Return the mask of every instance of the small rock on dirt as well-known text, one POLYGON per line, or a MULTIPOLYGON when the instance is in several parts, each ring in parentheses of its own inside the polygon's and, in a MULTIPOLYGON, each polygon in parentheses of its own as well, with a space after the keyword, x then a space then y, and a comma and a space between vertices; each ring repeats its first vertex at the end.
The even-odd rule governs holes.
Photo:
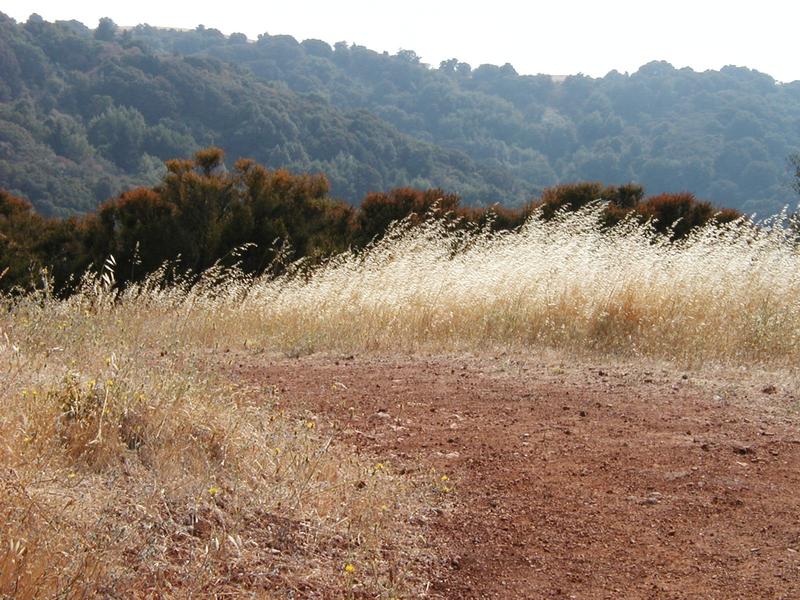
POLYGON ((679 470, 677 471, 673 471, 669 472, 664 475, 664 479, 668 481, 673 481, 684 478, 690 476, 691 472, 686 470, 679 470))

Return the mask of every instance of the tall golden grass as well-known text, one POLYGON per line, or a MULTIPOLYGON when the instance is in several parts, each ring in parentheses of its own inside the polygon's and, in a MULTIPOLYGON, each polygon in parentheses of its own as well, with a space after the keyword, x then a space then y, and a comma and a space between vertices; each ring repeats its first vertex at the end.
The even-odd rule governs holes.
MULTIPOLYGON (((66 300, 44 302, 48 316, 63 315, 63 323, 72 323, 91 308, 96 336, 135 337, 142 346, 249 347, 300 354, 318 351, 475 350, 491 345, 524 348, 544 346, 560 349, 652 357, 695 365, 711 360, 728 364, 793 366, 800 360, 800 258, 796 231, 786 227, 782 217, 757 225, 745 220, 723 225, 709 224, 676 243, 632 219, 607 230, 601 226, 602 206, 597 205, 544 222, 536 214, 517 231, 466 230, 436 218, 413 227, 400 223, 383 239, 360 252, 341 254, 318 266, 292 265, 283 276, 252 279, 234 270, 211 269, 196 282, 161 286, 163 272, 120 292, 99 279, 85 282, 82 292, 66 300)), ((59 346, 63 340, 84 335, 85 328, 51 328, 48 323, 35 328, 41 348, 59 346)), ((43 304, 39 297, 13 302, 13 321, 25 321, 27 306, 43 304)), ((112 276, 108 265, 102 277, 112 276)))
POLYGON ((297 352, 332 349, 349 350, 479 349, 487 345, 521 347, 545 346, 581 352, 590 351, 659 358, 696 366, 710 360, 730 364, 764 363, 779 366, 800 365, 800 258, 795 240, 780 218, 758 226, 742 221, 722 226, 708 225, 680 242, 672 243, 645 224, 629 221, 607 231, 600 226, 601 207, 596 206, 546 222, 534 215, 521 230, 510 232, 464 232, 437 220, 409 230, 400 226, 384 240, 362 253, 337 257, 319 269, 274 280, 260 280, 225 302, 228 321, 248 323, 242 335, 259 345, 297 352))
POLYGON ((324 589, 337 595, 414 596, 423 593, 425 557, 408 517, 427 508, 434 492, 354 454, 318 416, 287 411, 275 390, 231 381, 216 357, 225 351, 272 350, 294 355, 319 351, 460 351, 502 346, 524 351, 547 347, 573 352, 652 357, 696 366, 706 362, 795 368, 800 362, 800 258, 793 235, 777 220, 759 227, 746 222, 704 228, 673 244, 633 220, 603 231, 599 206, 545 222, 534 216, 521 230, 511 232, 467 231, 436 219, 412 228, 399 224, 384 239, 361 252, 344 254, 313 268, 296 263, 281 277, 251 279, 233 270, 213 269, 194 282, 162 285, 163 272, 120 291, 114 283, 112 261, 99 274, 85 276, 79 292, 65 299, 55 298, 46 287, 27 296, 3 298, 0 320, 0 436, 0 594, 20 598, 114 596, 202 596, 256 590, 305 595, 324 589))

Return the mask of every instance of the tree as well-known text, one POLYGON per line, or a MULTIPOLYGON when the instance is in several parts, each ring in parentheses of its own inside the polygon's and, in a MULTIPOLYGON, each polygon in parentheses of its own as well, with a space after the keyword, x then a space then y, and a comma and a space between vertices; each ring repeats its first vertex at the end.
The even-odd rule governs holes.
POLYGON ((104 17, 99 20, 98 26, 94 33, 94 37, 99 40, 109 42, 113 41, 116 36, 118 29, 117 25, 115 24, 113 20, 107 17, 104 17))
POLYGON ((141 113, 136 109, 122 106, 111 108, 89 122, 89 133, 90 141, 107 157, 124 169, 133 170, 137 168, 141 154, 141 149, 146 129, 146 123, 141 113))
POLYGON ((230 35, 228 39, 228 43, 232 45, 242 45, 247 44, 248 40, 245 34, 239 32, 235 32, 230 35))
POLYGON ((44 123, 49 131, 47 140, 54 151, 58 154, 74 161, 82 161, 91 154, 92 149, 87 139, 85 130, 82 124, 74 118, 54 110, 44 123))
POLYGON ((788 157, 789 167, 793 170, 793 176, 792 189, 800 195, 800 153, 794 153, 788 157))
POLYGON ((33 252, 32 243, 41 232, 43 225, 43 220, 33 212, 32 206, 27 201, 13 196, 4 190, 0 189, 0 274, 0 290, 6 292, 18 285, 27 286, 38 270, 42 266, 33 252))
POLYGON ((444 60, 440 62, 439 71, 443 73, 450 74, 455 74, 459 63, 458 59, 452 58, 448 60, 444 60))
MULTIPOLYGON (((793 153, 788 158, 789 167, 793 173, 793 180, 791 184, 792 188, 796 193, 800 194, 800 153, 793 153)), ((800 208, 790 216, 789 222, 789 226, 794 233, 796 241, 800 244, 800 208)))

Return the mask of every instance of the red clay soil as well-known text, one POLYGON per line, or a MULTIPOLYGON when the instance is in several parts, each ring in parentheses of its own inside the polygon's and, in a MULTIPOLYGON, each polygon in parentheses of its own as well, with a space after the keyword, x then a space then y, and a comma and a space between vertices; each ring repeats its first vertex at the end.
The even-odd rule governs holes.
POLYGON ((565 366, 523 357, 310 357, 297 359, 247 360, 236 369, 239 376, 279 386, 286 404, 314 411, 341 424, 360 449, 392 464, 411 469, 436 467, 454 482, 453 507, 430 524, 429 537, 443 563, 430 588, 431 598, 800 598, 800 433, 797 391, 781 383, 744 375, 738 380, 629 365, 565 366))

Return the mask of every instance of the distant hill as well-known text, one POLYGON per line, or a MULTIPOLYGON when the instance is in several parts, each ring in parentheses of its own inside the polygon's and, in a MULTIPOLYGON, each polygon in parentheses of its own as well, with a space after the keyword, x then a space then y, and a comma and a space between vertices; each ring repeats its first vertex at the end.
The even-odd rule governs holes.
POLYGON ((628 76, 613 71, 601 79, 571 75, 560 82, 548 75, 519 76, 511 65, 473 67, 454 59, 430 69, 411 50, 392 55, 354 46, 263 34, 257 41, 201 27, 191 31, 165 30, 143 25, 121 31, 106 19, 93 31, 74 21, 50 24, 34 16, 22 25, 0 15, 0 186, 30 199, 41 212, 62 215, 86 210, 130 185, 156 183, 163 172, 162 159, 185 156, 210 143, 224 148, 230 161, 245 155, 269 166, 324 173, 330 178, 332 195, 356 204, 369 192, 400 186, 439 187, 462 195, 466 203, 520 205, 550 185, 575 180, 598 180, 610 184, 641 182, 650 194, 687 190, 721 205, 768 215, 793 200, 785 157, 800 150, 800 82, 781 84, 759 72, 733 67, 700 73, 654 61, 628 76))
POLYGON ((368 192, 408 185, 424 188, 439 186, 478 199, 528 198, 534 189, 516 189, 512 172, 502 167, 492 169, 471 159, 463 152, 418 140, 364 109, 339 109, 318 95, 297 93, 281 82, 262 82, 245 68, 235 67, 214 58, 158 52, 127 36, 110 42, 75 22, 50 24, 34 18, 22 25, 0 16, 0 187, 30 199, 38 210, 46 214, 62 215, 90 210, 106 198, 136 184, 147 185, 157 182, 163 173, 163 160, 190 155, 201 147, 214 144, 224 147, 232 164, 238 157, 251 157, 268 166, 325 173, 331 181, 333 195, 357 202, 368 192))

